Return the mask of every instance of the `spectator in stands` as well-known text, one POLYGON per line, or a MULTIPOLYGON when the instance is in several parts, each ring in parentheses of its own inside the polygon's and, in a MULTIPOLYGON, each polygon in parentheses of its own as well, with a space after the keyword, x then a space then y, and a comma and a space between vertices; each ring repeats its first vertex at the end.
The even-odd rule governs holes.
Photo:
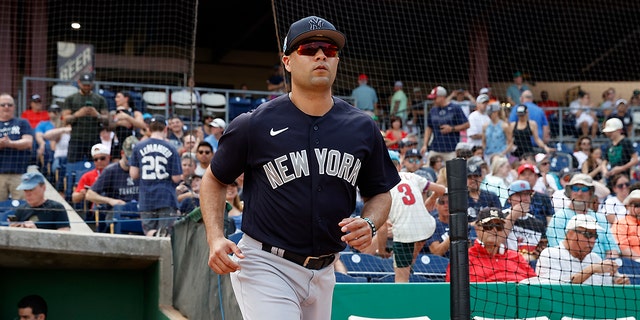
MULTIPOLYGON (((474 224, 477 236, 473 246, 469 248, 468 252, 469 258, 469 282, 518 282, 524 279, 532 277, 536 275, 529 263, 523 256, 516 251, 506 248, 504 244, 506 236, 505 221, 504 217, 499 208, 489 207, 480 211, 474 224)), ((450 283, 450 264, 447 269, 446 281, 450 283)))
POLYGON ((206 141, 201 141, 197 146, 196 157, 198 161, 194 173, 202 177, 204 174, 214 156, 214 152, 212 146, 206 141))
POLYGON ((9 196, 13 199, 24 200, 24 193, 16 188, 20 183, 22 174, 26 173, 34 143, 34 132, 27 120, 15 117, 16 108, 14 100, 12 96, 6 93, 0 93, 0 121, 3 125, 0 129, 0 158, 3 162, 0 166, 0 201, 8 200, 9 196))
POLYGON ((460 88, 452 92, 447 96, 447 100, 452 104, 457 105, 461 108, 467 118, 475 108, 476 104, 476 98, 468 91, 464 89, 460 88))
POLYGON ((617 258, 620 252, 617 244, 611 232, 607 219, 603 214, 594 212, 591 207, 596 198, 594 192, 595 185, 590 176, 579 173, 573 176, 565 189, 566 195, 571 201, 569 207, 558 208, 547 226, 547 237, 549 242, 549 246, 557 246, 564 238, 564 231, 569 220, 576 215, 589 215, 593 217, 601 227, 598 231, 598 238, 595 246, 593 252, 597 254, 602 258, 617 258))
POLYGON ((240 188, 237 180, 227 186, 226 201, 231 207, 227 215, 234 221, 236 232, 241 232, 242 218, 242 213, 244 208, 244 204, 240 197, 239 192, 240 188))
POLYGON ((560 182, 561 188, 557 190, 551 197, 552 203, 552 207, 556 210, 570 206, 571 200, 566 196, 565 189, 570 181, 570 180, 574 174, 579 173, 575 171, 564 170, 560 178, 560 182))
POLYGON ((372 117, 374 117, 376 113, 378 106, 378 97, 376 91, 372 87, 367 84, 368 80, 368 76, 365 74, 360 74, 358 78, 358 87, 353 90, 351 96, 353 100, 353 105, 358 108, 364 111, 372 117))
POLYGON ((195 134, 189 132, 184 135, 182 139, 183 143, 182 147, 178 149, 179 154, 181 155, 185 153, 186 152, 196 153, 199 141, 195 134))
POLYGON ((605 125, 602 131, 611 142, 607 146, 607 151, 604 155, 602 163, 602 174, 606 180, 619 173, 624 173, 628 176, 631 176, 630 171, 638 162, 638 155, 630 139, 625 137, 623 133, 623 124, 621 120, 617 118, 611 118, 605 122, 605 125))
POLYGON ((500 198, 500 207, 505 207, 508 197, 508 186, 514 181, 518 174, 511 167, 507 158, 503 156, 497 156, 492 159, 490 166, 490 172, 485 176, 483 186, 484 190, 494 193, 500 198))
POLYGON ((178 209, 180 215, 184 215, 188 214, 196 208, 200 206, 200 202, 199 195, 202 176, 196 174, 192 174, 185 182, 189 187, 189 191, 182 194, 178 197, 179 206, 178 209))
POLYGON ((63 195, 65 190, 64 182, 64 178, 66 174, 67 164, 68 147, 70 139, 71 125, 66 125, 62 122, 60 122, 59 126, 47 131, 43 134, 43 138, 48 141, 49 141, 53 150, 53 162, 50 170, 56 175, 55 188, 63 195))
POLYGON ((575 144, 573 154, 577 161, 578 159, 578 169, 582 169, 583 164, 588 158, 591 153, 592 145, 592 139, 588 136, 582 136, 578 138, 575 144))
POLYGON ((503 213, 507 218, 505 220, 505 227, 508 234, 506 244, 508 249, 517 251, 529 261, 536 260, 541 250, 539 247, 540 241, 545 234, 546 228, 546 223, 538 219, 531 213, 532 199, 534 191, 528 181, 522 180, 516 180, 508 186, 508 200, 510 207, 504 210, 503 213))
MULTIPOLYGON (((550 198, 548 195, 533 191, 531 202, 531 213, 546 225, 554 214, 554 209, 550 198)), ((518 180, 526 180, 531 186, 536 184, 538 177, 538 171, 536 165, 529 163, 523 163, 518 168, 518 180)))
POLYGON ((581 172, 587 174, 592 177, 594 181, 598 181, 604 184, 604 180, 602 162, 603 162, 602 155, 603 152, 601 148, 597 147, 591 147, 591 150, 580 171, 581 172))
POLYGON ((423 145, 421 149, 421 153, 425 153, 433 134, 433 140, 430 145, 429 155, 441 155, 444 161, 452 160, 455 156, 455 148, 460 140, 460 132, 468 129, 470 125, 460 106, 450 104, 447 99, 447 90, 443 87, 439 86, 432 89, 428 98, 434 100, 433 106, 432 106, 427 120, 423 145))
POLYGON ((134 135, 137 130, 146 127, 142 113, 136 109, 132 99, 130 93, 125 91, 118 91, 115 96, 116 108, 115 112, 112 116, 112 120, 110 124, 110 130, 114 132, 114 135, 111 142, 110 155, 112 161, 117 162, 121 157, 121 153, 122 145, 127 137, 134 135))
POLYGON ((26 119, 29 123, 34 130, 38 124, 42 121, 49 121, 50 117, 47 111, 44 107, 43 102, 39 93, 31 95, 28 108, 22 113, 21 118, 26 119))
POLYGON ((46 320, 47 318, 48 309, 46 301, 39 295, 29 295, 19 299, 21 300, 17 303, 18 313, 18 319, 23 320, 46 320))
POLYGON ((486 114, 486 110, 489 99, 489 95, 479 95, 476 99, 476 107, 474 111, 469 115, 468 120, 471 126, 466 131, 469 144, 473 147, 482 146, 484 134, 483 128, 488 125, 491 121, 490 117, 486 114))
POLYGON ((408 133, 406 137, 401 140, 398 144, 399 146, 399 150, 398 150, 400 157, 401 162, 403 162, 406 152, 411 149, 417 148, 418 142, 419 139, 417 135, 413 133, 408 133))
POLYGON ((446 187, 433 183, 424 178, 410 172, 401 172, 402 166, 397 152, 389 151, 390 157, 400 175, 401 180, 395 187, 390 190, 392 201, 388 219, 393 231, 393 250, 395 282, 408 282, 412 266, 426 241, 433 233, 435 226, 435 220, 429 212, 435 208, 436 199, 445 193, 446 187), (407 193, 412 193, 413 201, 407 201, 407 193), (427 199, 427 192, 432 193, 427 199))
POLYGON ((562 231, 565 238, 560 242, 543 250, 536 265, 537 280, 542 282, 584 284, 600 285, 605 284, 630 284, 628 277, 617 272, 618 266, 614 260, 609 259, 603 260, 601 256, 592 251, 603 230, 601 225, 593 216, 580 214, 572 217, 568 220, 565 227, 562 231))
POLYGON ((559 187, 554 174, 550 173, 551 165, 551 159, 549 155, 550 154, 538 153, 535 157, 536 164, 539 172, 539 176, 536 182, 532 188, 537 192, 551 196, 559 187))
MULTIPOLYGON (((448 194, 445 194, 438 197, 436 201, 435 211, 430 213, 436 218, 436 223, 435 230, 432 236, 428 238, 422 251, 425 253, 429 253, 449 258, 450 250, 449 226, 450 218, 448 194)), ((468 238, 471 244, 474 242, 477 236, 474 227, 469 224, 468 227, 468 238)))
POLYGON ((425 109, 425 103, 423 93, 420 87, 413 87, 413 93, 411 97, 411 113, 410 113, 413 124, 416 128, 418 133, 421 135, 424 133, 425 125, 424 121, 425 109))
POLYGON ((428 181, 435 182, 438 180, 438 173, 440 169, 444 167, 444 164, 442 156, 438 155, 433 155, 429 157, 428 167, 423 167, 423 168, 426 173, 428 181))
POLYGON ((539 107, 543 108, 545 114, 548 120, 553 116, 558 117, 558 109, 559 105, 558 101, 552 100, 549 99, 549 96, 548 91, 544 90, 543 89, 540 93, 541 100, 536 103, 539 107))
POLYGON ((272 99, 286 92, 287 88, 286 89, 286 84, 284 76, 284 70, 282 64, 278 63, 273 66, 273 71, 270 77, 266 80, 267 86, 267 90, 273 92, 269 99, 272 99))
POLYGON ((203 140, 212 145, 212 150, 216 153, 218 146, 218 142, 223 133, 226 128, 226 123, 222 118, 217 118, 208 123, 211 128, 211 134, 203 140))
MULTIPOLYGON (((640 107, 640 89, 637 89, 633 91, 632 95, 629 100, 629 106, 632 108, 636 108, 640 107)), ((634 109, 634 113, 635 112, 639 110, 634 109)))
MULTIPOLYGON (((549 148, 539 136, 538 124, 534 121, 529 119, 528 106, 520 104, 515 109, 518 118, 517 121, 509 123, 509 131, 512 132, 513 139, 512 139, 515 149, 511 152, 514 156, 519 157, 524 154, 534 152, 533 146, 530 139, 533 138, 534 142, 547 153, 556 150, 552 148, 549 148)), ((511 149, 509 146, 507 149, 511 149)))
MULTIPOLYGON (((550 129, 548 120, 542 108, 541 108, 533 102, 533 94, 530 90, 526 90, 521 93, 520 99, 520 105, 524 105, 528 108, 526 109, 530 120, 536 122, 538 130, 537 132, 540 139, 546 143, 548 143, 550 139, 550 129)), ((510 122, 514 122, 518 120, 517 108, 511 108, 509 119, 510 122)), ((532 135, 531 139, 531 143, 534 147, 536 144, 534 137, 532 135)))
POLYGON ((385 139, 387 147, 390 150, 398 151, 400 147, 399 144, 408 134, 403 128, 403 122, 402 118, 395 116, 391 116, 390 120, 391 126, 385 133, 385 139))
POLYGON ((604 215, 611 226, 618 220, 624 219, 627 214, 627 209, 623 203, 630 193, 630 179, 625 173, 618 173, 610 179, 611 183, 611 189, 614 193, 609 196, 599 208, 598 212, 604 215))
POLYGON ((66 231, 70 231, 69 219, 65 208, 63 204, 45 198, 46 184, 46 180, 42 174, 38 172, 30 172, 22 175, 20 184, 16 189, 24 191, 26 203, 19 206, 15 212, 17 222, 10 223, 10 227, 15 227, 45 229, 66 231))
POLYGON ((110 164, 104 169, 86 193, 86 200, 98 205, 108 213, 105 216, 107 221, 112 220, 115 212, 138 212, 137 203, 139 196, 139 185, 138 180, 133 180, 129 174, 129 159, 138 140, 135 136, 129 136, 124 141, 122 145, 121 152, 118 162, 110 164))
POLYGON ((134 180, 140 179, 139 185, 141 192, 139 198, 139 209, 142 219, 143 229, 146 236, 168 236, 173 225, 173 218, 177 213, 177 197, 174 186, 182 180, 182 170, 180 162, 180 157, 177 150, 171 142, 166 141, 167 129, 166 119, 162 116, 156 116, 150 119, 149 128, 151 132, 151 137, 135 145, 130 162, 130 175, 134 180), (163 173, 161 175, 142 173, 142 166, 155 166, 162 165, 153 170, 163 173))
POLYGON ((177 149, 179 149, 183 146, 182 143, 182 139, 185 134, 184 124, 181 118, 177 115, 174 115, 169 118, 168 126, 169 130, 166 137, 171 144, 177 149))
POLYGON ((606 119, 617 118, 621 120, 623 124, 623 132, 626 137, 631 137, 633 128, 633 119, 631 113, 629 112, 627 100, 623 99, 619 99, 615 102, 613 110, 610 114, 608 118, 604 118, 606 119))
POLYGON ((94 75, 91 73, 86 73, 81 75, 77 82, 80 91, 67 97, 62 108, 62 117, 66 124, 70 124, 72 128, 68 151, 68 160, 69 164, 87 161, 91 159, 90 150, 94 144, 101 143, 100 132, 108 121, 108 108, 106 100, 100 95, 92 91, 93 87, 94 75))
POLYGON ((637 260, 640 259, 640 190, 634 190, 627 196, 623 202, 626 208, 626 214, 623 218, 619 218, 612 226, 612 232, 614 235, 621 251, 621 256, 637 260))
POLYGON ((616 92, 614 88, 610 87, 602 93, 602 97, 603 101, 600 106, 596 113, 599 119, 605 120, 609 118, 611 114, 615 113, 616 106, 614 103, 616 100, 616 92))
POLYGON ((598 124, 596 113, 593 110, 590 98, 590 94, 581 90, 578 93, 578 98, 570 103, 569 108, 573 118, 575 118, 575 127, 582 136, 590 135, 592 139, 596 138, 598 131, 599 122, 598 124))
POLYGON ((192 174, 195 173, 196 166, 198 161, 196 157, 195 153, 187 152, 181 155, 181 165, 183 173, 183 181, 192 174))
POLYGON ((483 140, 482 144, 484 151, 484 160, 490 163, 492 156, 496 155, 503 156, 507 156, 510 151, 506 148, 513 145, 512 138, 512 131, 509 130, 509 125, 504 118, 503 112, 501 106, 498 104, 490 104, 487 109, 487 113, 490 119, 490 122, 484 125, 482 129, 483 133, 483 140))
POLYGON ((426 167, 423 167, 422 155, 420 154, 419 150, 414 148, 415 149, 410 149, 405 153, 404 157, 399 157, 402 159, 401 162, 403 166, 403 171, 413 173, 428 180, 428 181, 435 182, 435 178, 433 181, 429 180, 435 177, 430 177, 429 172, 426 167))
POLYGON ((484 177, 482 170, 479 164, 471 163, 467 163, 467 177, 468 199, 468 216, 469 222, 475 221, 477 215, 482 209, 490 207, 496 207, 501 208, 502 206, 500 200, 497 195, 492 192, 480 189, 481 183, 484 177))
POLYGON ((396 117, 401 119, 401 125, 406 123, 409 110, 408 109, 408 98, 403 89, 403 83, 400 81, 396 81, 393 88, 394 92, 390 100, 390 117, 396 117))
POLYGON ((507 89, 506 94, 507 98, 507 102, 511 105, 511 107, 518 105, 520 102, 520 98, 522 94, 525 90, 530 90, 527 84, 523 84, 523 75, 521 71, 516 71, 513 75, 513 82, 507 89))
POLYGON ((207 137, 212 134, 212 128, 209 124, 214 120, 214 113, 208 109, 203 116, 203 124, 197 128, 195 133, 196 137, 200 139, 200 141, 202 141, 207 137))
POLYGON ((49 120, 41 121, 36 127, 34 131, 35 133, 35 140, 37 144, 36 155, 38 159, 38 164, 40 164, 40 170, 49 180, 53 181, 54 173, 51 167, 54 156, 54 151, 56 148, 56 143, 44 138, 45 133, 52 129, 59 128, 62 124, 61 113, 61 109, 58 105, 54 104, 48 107, 49 120))
POLYGON ((83 174, 78 182, 77 186, 72 195, 72 203, 79 203, 85 200, 86 194, 87 192, 99 177, 110 162, 110 151, 104 144, 97 144, 91 147, 91 155, 92 155, 95 167, 91 170, 83 174))

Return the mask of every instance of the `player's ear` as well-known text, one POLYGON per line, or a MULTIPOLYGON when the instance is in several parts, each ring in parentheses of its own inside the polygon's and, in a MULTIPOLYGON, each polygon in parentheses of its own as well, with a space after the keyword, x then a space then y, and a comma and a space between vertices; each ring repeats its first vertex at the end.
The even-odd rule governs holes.
POLYGON ((282 58, 282 62, 284 67, 287 72, 291 72, 290 67, 290 57, 286 55, 285 54, 282 58))

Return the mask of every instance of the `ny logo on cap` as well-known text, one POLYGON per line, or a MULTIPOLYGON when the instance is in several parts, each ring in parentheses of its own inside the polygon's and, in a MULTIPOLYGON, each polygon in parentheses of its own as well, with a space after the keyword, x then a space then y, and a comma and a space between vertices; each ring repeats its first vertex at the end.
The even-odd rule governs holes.
POLYGON ((309 20, 309 30, 315 30, 324 29, 324 20, 316 17, 309 20))

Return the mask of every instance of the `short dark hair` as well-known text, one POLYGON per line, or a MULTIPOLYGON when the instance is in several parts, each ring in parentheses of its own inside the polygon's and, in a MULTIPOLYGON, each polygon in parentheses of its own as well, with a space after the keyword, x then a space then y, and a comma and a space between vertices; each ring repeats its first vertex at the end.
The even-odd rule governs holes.
POLYGON ((439 161, 440 161, 444 158, 440 155, 434 155, 429 158, 429 166, 432 167, 439 161))
POLYGON ((43 297, 34 294, 23 297, 17 304, 18 309, 31 308, 34 315, 44 314, 46 317, 48 310, 47 304, 43 297))
POLYGON ((212 146, 209 142, 205 141, 202 141, 198 143, 196 150, 197 150, 202 146, 203 146, 207 147, 211 149, 211 151, 213 151, 213 147, 212 146))

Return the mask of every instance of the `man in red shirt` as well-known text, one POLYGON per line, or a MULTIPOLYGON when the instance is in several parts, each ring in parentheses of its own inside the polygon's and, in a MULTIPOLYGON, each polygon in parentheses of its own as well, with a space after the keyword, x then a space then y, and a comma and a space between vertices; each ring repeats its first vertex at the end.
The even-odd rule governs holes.
POLYGON ((22 113, 21 117, 27 120, 32 128, 35 129, 38 124, 42 121, 46 121, 50 120, 50 118, 47 110, 43 107, 43 103, 40 94, 33 94, 30 99, 29 108, 22 113))
POLYGON ((539 107, 543 108, 546 116, 548 120, 550 118, 552 114, 556 114, 557 115, 558 110, 556 109, 551 109, 549 108, 554 108, 559 106, 558 102, 554 100, 549 100, 549 96, 547 91, 544 90, 540 92, 541 99, 540 101, 536 103, 539 107))
POLYGON ((91 154, 94 162, 95 168, 83 174, 78 182, 77 186, 72 195, 72 202, 77 203, 84 201, 88 189, 92 186, 104 169, 110 162, 110 148, 103 144, 95 144, 91 149, 91 154))
MULTIPOLYGON (((504 245, 507 235, 510 230, 505 230, 505 220, 500 208, 490 207, 481 210, 478 214, 475 223, 475 229, 477 234, 477 238, 472 247, 468 249, 469 255, 469 282, 518 282, 524 279, 536 276, 535 272, 524 257, 516 251, 508 249, 504 245)), ((450 264, 446 276, 446 281, 450 283, 450 264)))

